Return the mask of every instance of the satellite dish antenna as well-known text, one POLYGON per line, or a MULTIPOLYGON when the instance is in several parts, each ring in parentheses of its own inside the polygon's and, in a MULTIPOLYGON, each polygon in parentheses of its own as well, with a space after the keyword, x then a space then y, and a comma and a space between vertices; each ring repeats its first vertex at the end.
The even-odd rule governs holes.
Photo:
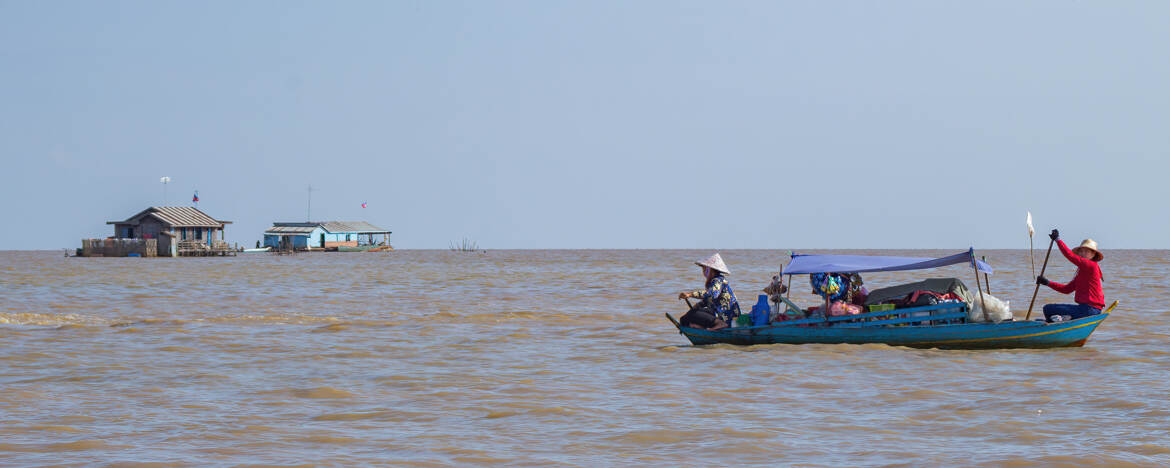
POLYGON ((167 185, 171 181, 171 177, 165 176, 160 178, 160 182, 164 185, 164 201, 163 205, 164 207, 167 203, 167 185))
POLYGON ((307 208, 307 218, 306 223, 312 223, 311 212, 311 194, 316 189, 310 184, 307 188, 308 195, 307 208))

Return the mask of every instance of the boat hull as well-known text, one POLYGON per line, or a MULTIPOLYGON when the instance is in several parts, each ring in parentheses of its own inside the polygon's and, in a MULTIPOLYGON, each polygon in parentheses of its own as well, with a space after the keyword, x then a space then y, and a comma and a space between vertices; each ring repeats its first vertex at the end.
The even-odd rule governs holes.
POLYGON ((1099 324, 1109 316, 1108 312, 1067 322, 1049 323, 1034 321, 1015 321, 996 323, 970 323, 947 325, 920 326, 876 327, 836 323, 831 326, 819 327, 786 326, 782 324, 765 326, 728 328, 712 331, 679 326, 676 320, 671 319, 679 330, 692 344, 703 345, 723 343, 741 345, 770 344, 867 344, 874 343, 921 348, 961 349, 1046 348, 1082 346, 1099 324))

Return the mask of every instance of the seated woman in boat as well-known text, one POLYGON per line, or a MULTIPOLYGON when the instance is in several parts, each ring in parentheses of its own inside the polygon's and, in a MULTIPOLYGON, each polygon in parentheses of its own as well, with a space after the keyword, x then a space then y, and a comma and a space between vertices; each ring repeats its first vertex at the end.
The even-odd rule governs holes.
POLYGON ((703 274, 706 279, 704 289, 679 293, 679 299, 695 298, 702 299, 692 307, 690 311, 679 319, 681 325, 696 328, 725 328, 740 312, 740 307, 725 275, 729 274, 729 270, 718 253, 705 259, 694 263, 702 268, 703 274))
MULTIPOLYGON (((856 315, 862 312, 864 303, 868 292, 864 287, 859 273, 818 273, 810 275, 810 284, 812 288, 812 293, 826 299, 829 305, 827 313, 831 316, 856 315)), ((823 304, 808 308, 809 316, 819 316, 825 313, 823 304)))
POLYGON ((1102 284, 1102 274, 1098 263, 1104 258, 1097 248, 1096 242, 1091 239, 1085 239, 1077 248, 1070 250, 1060 238, 1058 230, 1054 229, 1049 236, 1055 241, 1064 256, 1077 267, 1077 272, 1072 281, 1065 284, 1053 282, 1042 276, 1036 277, 1037 284, 1048 286, 1058 292, 1065 294, 1075 291, 1074 299, 1077 304, 1049 304, 1044 306, 1043 311, 1047 321, 1051 322, 1054 316, 1071 316, 1071 320, 1099 314, 1104 306, 1104 300, 1102 284))

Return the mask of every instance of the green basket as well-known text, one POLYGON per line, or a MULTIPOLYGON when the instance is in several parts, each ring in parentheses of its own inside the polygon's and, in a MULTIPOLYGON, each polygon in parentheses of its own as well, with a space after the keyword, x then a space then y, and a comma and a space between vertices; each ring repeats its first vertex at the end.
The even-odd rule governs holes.
POLYGON ((895 309, 895 306, 892 304, 876 304, 874 305, 869 305, 868 308, 869 312, 874 312, 891 311, 895 309))
POLYGON ((752 322, 751 321, 751 317, 748 315, 740 315, 734 320, 735 324, 734 326, 738 327, 742 327, 751 326, 752 322))

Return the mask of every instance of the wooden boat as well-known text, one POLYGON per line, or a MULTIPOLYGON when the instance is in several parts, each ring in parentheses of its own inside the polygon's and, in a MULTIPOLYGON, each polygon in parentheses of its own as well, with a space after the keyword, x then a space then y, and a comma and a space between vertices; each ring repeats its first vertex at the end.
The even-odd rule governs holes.
POLYGON ((371 246, 364 245, 362 246, 338 246, 336 249, 337 252, 359 252, 368 251, 375 246, 371 246))
POLYGON ((681 326, 670 314, 665 314, 692 344, 701 345, 722 343, 742 345, 767 344, 861 344, 874 343, 921 348, 960 349, 1078 347, 1083 345, 1097 326, 1109 316, 1109 312, 1066 322, 1047 323, 1040 321, 1006 321, 998 323, 960 323, 966 316, 965 305, 961 312, 933 310, 932 306, 871 313, 851 316, 796 320, 761 326, 724 328, 719 330, 706 330, 681 326), (917 312, 931 312, 930 316, 908 316, 917 312), (892 319, 885 318, 895 312, 904 316, 892 319))
MULTIPOLYGON (((1097 327, 1119 303, 1115 300, 1103 313, 1071 321, 1050 323, 1042 321, 1013 320, 998 322, 968 322, 967 303, 959 302, 841 316, 818 317, 772 323, 768 325, 726 328, 715 330, 684 327, 667 312, 667 317, 693 345, 705 345, 722 343, 741 345, 770 344, 865 344, 874 343, 921 348, 960 349, 1081 347, 1097 327)), ((842 258, 806 262, 784 272, 791 275, 806 273, 809 268, 831 272, 870 271, 893 271, 928 268, 968 261, 980 271, 990 273, 990 267, 975 260, 972 250, 967 253, 939 259, 910 259, 902 257, 873 257, 881 259, 900 259, 868 269, 863 258, 859 264, 858 256, 833 256, 842 258)), ((796 256, 790 266, 798 263, 796 256)))
POLYGON ((270 246, 267 246, 259 248, 249 248, 241 250, 244 253, 261 253, 268 252, 272 250, 270 246))

